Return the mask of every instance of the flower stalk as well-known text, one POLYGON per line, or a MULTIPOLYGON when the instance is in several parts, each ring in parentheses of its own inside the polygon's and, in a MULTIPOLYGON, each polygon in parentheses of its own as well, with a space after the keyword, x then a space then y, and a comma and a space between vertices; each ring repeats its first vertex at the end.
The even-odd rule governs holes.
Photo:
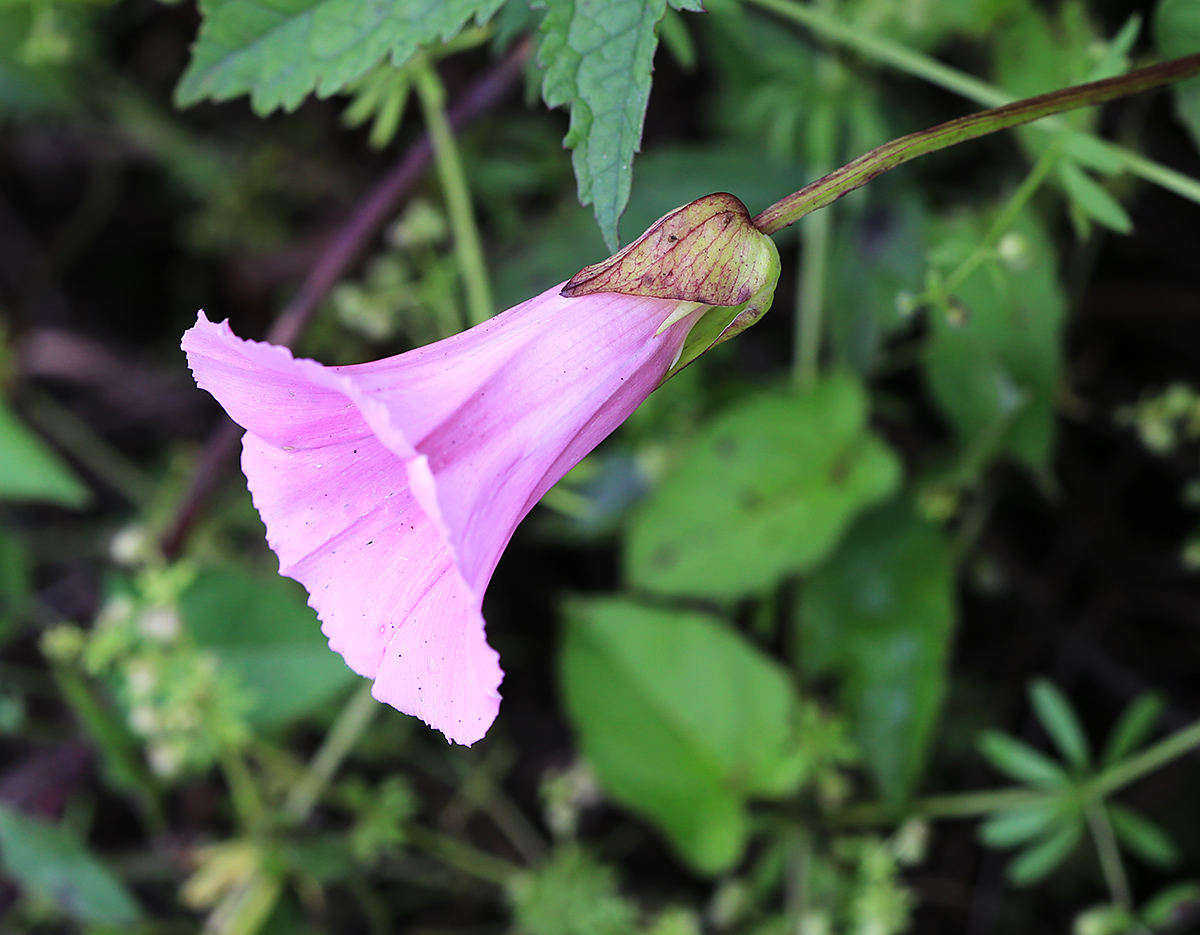
POLYGON ((806 215, 833 202, 891 169, 917 158, 966 141, 1079 108, 1098 105, 1116 99, 1167 85, 1200 74, 1200 57, 1200 53, 1140 69, 1114 78, 1071 87, 1022 100, 946 122, 935 127, 898 138, 875 149, 770 206, 753 219, 754 226, 767 235, 777 233, 806 215))

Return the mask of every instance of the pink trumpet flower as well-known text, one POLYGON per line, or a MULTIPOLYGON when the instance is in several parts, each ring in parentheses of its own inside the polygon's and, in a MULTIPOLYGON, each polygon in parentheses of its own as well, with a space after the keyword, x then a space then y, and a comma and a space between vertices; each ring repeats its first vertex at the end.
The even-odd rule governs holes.
POLYGON ((603 292, 564 299, 558 286, 457 336, 380 361, 336 368, 293 356, 286 348, 237 338, 226 323, 214 324, 202 314, 181 341, 195 378, 246 431, 241 463, 282 573, 303 583, 331 646, 356 673, 374 679, 373 696, 441 730, 450 741, 469 745, 483 737, 498 713, 502 675, 498 654, 487 644, 480 604, 489 580, 518 523, 550 487, 633 412, 676 362, 689 331, 707 307, 693 302, 603 292))

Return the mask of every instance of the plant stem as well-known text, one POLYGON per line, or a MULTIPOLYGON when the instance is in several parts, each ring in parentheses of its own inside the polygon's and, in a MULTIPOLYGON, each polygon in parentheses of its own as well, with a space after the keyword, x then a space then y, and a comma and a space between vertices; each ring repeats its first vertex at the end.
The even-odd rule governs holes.
POLYGON ((887 171, 913 159, 975 138, 1077 108, 1094 105, 1200 74, 1200 53, 1139 70, 1114 78, 1071 87, 963 117, 886 143, 769 207, 754 218, 755 227, 767 234, 778 232, 809 213, 829 204, 887 171))
POLYGON ((406 836, 411 843, 452 867, 467 874, 502 886, 509 882, 520 871, 513 865, 480 850, 458 839, 418 824, 411 824, 406 827, 406 836))
POLYGON ((1175 759, 1195 749, 1200 748, 1200 720, 1162 740, 1158 743, 1102 772, 1090 785, 1090 791, 1098 798, 1103 798, 1143 777, 1175 759))
POLYGON ((980 817, 1001 810, 1025 805, 1043 798, 1043 793, 1020 787, 929 797, 915 801, 908 807, 897 808, 877 803, 853 806, 833 816, 833 822, 839 826, 859 826, 886 823, 903 818, 918 818, 935 819, 980 817))
POLYGON ((301 780, 291 789, 283 808, 283 813, 291 822, 300 823, 307 818, 321 794, 379 709, 379 704, 371 694, 373 683, 367 680, 356 691, 340 712, 301 780))
POLYGON ((425 122, 432 144, 437 169, 444 195, 454 236, 455 251, 465 289, 469 324, 477 324, 491 317, 493 309, 487 272, 466 177, 457 145, 445 112, 445 90, 432 64, 422 58, 413 61, 415 87, 422 106, 425 122))
POLYGON ((1104 810, 1101 800, 1093 798, 1085 809, 1086 819, 1095 845, 1103 874, 1113 902, 1124 909, 1131 909, 1132 902, 1127 878, 1122 864, 1119 847, 1111 824, 1104 810))
POLYGON ((952 296, 984 259, 991 255, 996 245, 1012 226, 1021 212, 1041 185, 1059 159, 1059 146, 1051 146, 1041 157, 996 218, 984 238, 946 279, 942 287, 943 296, 952 296))
MULTIPOLYGON (((840 20, 826 12, 795 0, 750 0, 763 8, 806 26, 826 39, 855 50, 888 65, 988 107, 1000 107, 1016 99, 1001 89, 896 42, 840 20)), ((1120 164, 1127 172, 1200 204, 1200 182, 1132 151, 1075 128, 1064 128, 1057 120, 1049 119, 1037 125, 1038 129, 1048 132, 1064 131, 1068 137, 1088 139, 1095 148, 1120 164)))
POLYGON ((801 243, 802 255, 797 293, 793 365, 793 381, 799 388, 806 389, 813 387, 818 380, 823 319, 832 226, 832 211, 821 211, 805 217, 801 223, 801 243))

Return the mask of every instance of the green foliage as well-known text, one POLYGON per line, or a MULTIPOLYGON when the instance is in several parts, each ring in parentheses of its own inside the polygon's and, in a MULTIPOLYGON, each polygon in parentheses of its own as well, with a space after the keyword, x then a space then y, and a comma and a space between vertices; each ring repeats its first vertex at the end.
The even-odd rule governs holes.
MULTIPOLYGON (((1153 25, 1154 37, 1160 54, 1167 58, 1173 58, 1200 52, 1200 5, 1194 0, 1160 0, 1155 9, 1153 25)), ((1193 78, 1172 87, 1176 113, 1197 144, 1200 148, 1200 79, 1193 78)))
POLYGON ((576 847, 566 847, 555 851, 550 860, 533 872, 518 876, 508 886, 508 896, 513 906, 516 930, 524 935, 626 935, 634 930, 635 908, 619 895, 613 869, 598 862, 586 852, 576 847))
MULTIPOLYGON (((1007 453, 1036 471, 1044 470, 1052 455, 1054 436, 1053 407, 1060 371, 1060 336, 1065 310, 1065 299, 1058 281, 1051 243, 1041 222, 1030 212, 1024 212, 991 250, 982 260, 962 279, 950 303, 930 311, 932 334, 926 373, 932 395, 965 444, 985 439, 990 453, 1007 453)), ((933 260, 939 269, 965 269, 986 228, 982 217, 961 216, 945 229, 933 260)))
POLYGON ((298 588, 277 576, 257 575, 232 567, 202 569, 180 596, 180 611, 188 631, 199 646, 215 653, 224 671, 234 676, 252 701, 246 716, 258 728, 276 727, 319 710, 335 699, 355 676, 328 647, 315 614, 304 603, 298 588))
POLYGON ((18 882, 28 893, 52 903, 64 916, 84 925, 127 929, 142 920, 142 910, 126 887, 90 852, 83 841, 67 827, 53 825, 21 814, 5 806, 0 806, 0 859, 7 875, 18 882))
POLYGON ((4 402, 0 399, 0 500, 28 500, 43 501, 76 508, 86 504, 90 496, 89 491, 48 447, 24 425, 4 402))
MULTIPOLYGON (((981 735, 980 750, 993 766, 1029 789, 1022 803, 997 807, 979 828, 980 841, 994 848, 1022 848, 1008 866, 1008 877, 1017 885, 1028 886, 1050 875, 1067 859, 1087 833, 1092 838, 1107 877, 1122 873, 1119 847, 1147 863, 1167 868, 1179 860, 1175 844, 1157 824, 1118 802, 1105 801, 1113 785, 1110 776, 1126 768, 1125 762, 1150 731, 1159 713, 1153 696, 1144 696, 1132 703, 1111 731, 1098 772, 1093 766, 1088 742, 1079 718, 1064 694, 1048 680, 1038 679, 1030 685, 1030 698, 1036 718, 1062 757, 1061 763, 1013 736, 993 731, 981 735)), ((1094 924, 1102 924, 1098 914, 1094 924)))
POLYGON ((666 832, 682 856, 699 871, 713 874, 731 866, 741 854, 748 832, 746 804, 749 797, 779 797, 795 791, 820 754, 810 738, 802 744, 803 731, 814 715, 799 702, 784 670, 728 628, 704 614, 653 609, 616 599, 575 602, 571 607, 563 650, 562 669, 566 700, 584 752, 611 796, 650 818, 666 832))
POLYGON ((885 797, 895 802, 910 794, 923 769, 945 693, 947 659, 954 618, 954 578, 950 550, 941 531, 916 516, 905 502, 865 515, 852 528, 836 552, 803 582, 798 609, 797 650, 801 670, 813 677, 831 673, 841 679, 840 694, 860 749, 885 797))
POLYGON ((433 4, 418 0, 407 0, 381 5, 362 0, 292 0, 285 4, 272 4, 255 0, 205 0, 201 5, 204 20, 187 70, 175 93, 181 107, 206 99, 221 101, 248 93, 257 114, 266 114, 277 108, 293 111, 310 92, 325 97, 342 91, 386 57, 393 65, 402 66, 419 47, 453 38, 469 21, 484 22, 500 7, 502 0, 446 0, 433 4))
POLYGON ((715 418, 692 442, 633 521, 625 565, 632 584, 660 593, 729 599, 766 590, 784 574, 812 569, 827 556, 856 514, 893 493, 899 481, 900 468, 894 454, 866 428, 866 397, 860 383, 847 375, 833 375, 806 393, 767 393, 756 395, 715 418))
POLYGON ((581 205, 592 205, 606 246, 613 252, 618 245, 617 223, 628 201, 631 187, 633 155, 639 150, 644 119, 650 91, 652 66, 657 43, 657 26, 666 9, 666 0, 619 0, 598 5, 581 0, 540 0, 546 11, 541 27, 538 61, 543 70, 543 95, 548 107, 570 106, 570 126, 563 144, 571 149, 581 205))

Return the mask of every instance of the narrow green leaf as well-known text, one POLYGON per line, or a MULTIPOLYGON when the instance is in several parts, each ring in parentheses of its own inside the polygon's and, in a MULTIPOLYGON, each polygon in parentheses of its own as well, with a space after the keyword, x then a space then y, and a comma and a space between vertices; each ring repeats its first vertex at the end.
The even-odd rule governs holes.
POLYGON ((605 788, 618 801, 649 818, 664 831, 684 858, 697 870, 711 874, 730 867, 741 855, 747 833, 745 803, 750 796, 778 797, 795 790, 810 763, 799 730, 800 707, 784 670, 727 626, 704 614, 650 609, 623 599, 577 601, 569 607, 561 666, 567 706, 585 755, 605 788))
POLYGON ((1108 804, 1108 813, 1116 837, 1129 851, 1147 863, 1159 867, 1170 868, 1178 862, 1179 852, 1172 840, 1161 827, 1144 816, 1116 802, 1108 804))
POLYGON ((1039 881, 1054 871, 1072 852, 1082 836, 1083 826, 1080 820, 1062 826, 1051 835, 1024 851, 1013 860, 1007 868, 1008 876, 1016 886, 1026 886, 1039 881))
POLYGON ((538 62, 544 68, 543 96, 548 107, 570 106, 570 125, 563 144, 571 149, 580 203, 591 205, 607 247, 614 252, 618 245, 617 223, 630 197, 633 155, 639 150, 644 119, 650 91, 653 60, 657 44, 656 28, 666 9, 666 0, 609 0, 603 4, 579 0, 539 0, 547 11, 542 23, 538 62))
POLYGON ((1053 798, 1044 801, 996 813, 987 819, 979 828, 979 838, 985 845, 995 848, 1011 847, 1048 835, 1054 826, 1064 816, 1061 802, 1053 798))
POLYGON ((1129 234, 1133 229, 1132 220, 1121 204, 1101 185, 1070 161, 1062 160, 1057 167, 1057 174, 1072 204, 1087 217, 1118 233, 1129 234))
POLYGON ((985 731, 979 741, 979 750, 997 770, 1021 782, 1043 789, 1058 791, 1069 785, 1070 779, 1060 765, 1044 754, 1018 739, 997 731, 985 731))
POLYGON ((945 693, 947 657, 955 610, 953 565, 948 545, 941 531, 915 516, 908 502, 870 513, 855 524, 837 551, 804 581, 799 604, 797 650, 800 666, 811 675, 827 673, 840 678, 840 696, 846 707, 858 744, 885 798, 895 802, 909 795, 921 775, 945 693))
MULTIPOLYGON (((1155 39, 1160 53, 1166 58, 1175 58, 1200 52, 1200 4, 1193 0, 1161 0, 1156 7, 1153 26, 1155 39)), ((1193 78, 1175 85, 1171 89, 1175 99, 1175 108, 1177 116, 1190 133, 1194 142, 1200 148, 1200 78, 1193 78)))
POLYGON ((50 502, 69 507, 80 507, 86 504, 90 496, 89 491, 48 447, 22 423, 4 402, 0 400, 0 500, 29 500, 50 502))
POLYGON ((325 97, 340 91, 388 56, 394 65, 403 65, 420 46, 452 38, 470 21, 486 22, 504 0, 394 0, 387 3, 359 0, 201 0, 203 21, 189 65, 176 90, 177 105, 186 106, 205 99, 226 100, 248 92, 255 110, 263 115, 279 107, 293 111, 310 92, 325 97))
POLYGON ((1149 692, 1141 695, 1129 704, 1114 727, 1108 738, 1101 760, 1102 766, 1107 768, 1124 759, 1143 744, 1156 728, 1165 708, 1165 702, 1161 694, 1149 692))
POLYGON ((1039 678, 1030 685, 1030 695, 1034 709, 1039 721, 1066 761, 1081 772, 1088 768, 1091 757, 1089 745, 1082 727, 1068 700, 1057 687, 1047 680, 1039 678))
POLYGON ((0 856, 6 873, 26 890, 55 905, 66 916, 86 925, 126 928, 140 922, 142 911, 122 882, 105 867, 70 830, 23 815, 0 805, 0 856))
POLYGON ((181 611, 190 631, 200 645, 216 650, 224 668, 235 673, 255 702, 248 717, 258 727, 276 727, 330 703, 356 676, 329 648, 314 612, 305 605, 301 591, 291 583, 277 576, 256 575, 233 566, 203 569, 181 598, 181 611))
POLYGON ((901 476, 896 455, 867 428, 867 397, 861 384, 847 375, 833 375, 810 391, 760 393, 721 414, 696 437, 633 521, 626 556, 625 569, 633 584, 660 593, 729 599, 766 590, 786 574, 811 569, 828 555, 856 514, 893 493, 901 476))
POLYGON ((1143 907, 1140 914, 1145 923, 1156 931, 1173 930, 1180 925, 1200 907, 1200 884, 1195 881, 1184 881, 1170 886, 1152 897, 1143 907))

